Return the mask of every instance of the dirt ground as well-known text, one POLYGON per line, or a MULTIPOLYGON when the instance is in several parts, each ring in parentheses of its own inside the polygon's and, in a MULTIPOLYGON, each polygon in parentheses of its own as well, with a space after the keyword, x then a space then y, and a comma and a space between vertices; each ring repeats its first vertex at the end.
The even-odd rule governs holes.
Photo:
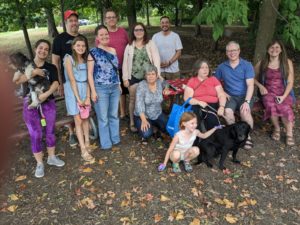
MULTIPOLYGON (((217 160, 213 160, 214 168, 210 169, 203 164, 194 167, 194 172, 188 173, 172 174, 169 163, 167 172, 157 173, 157 165, 163 161, 169 140, 152 140, 146 145, 142 144, 138 136, 129 132, 127 121, 121 121, 121 145, 109 151, 101 151, 98 146, 98 141, 93 142, 95 148, 93 154, 96 158, 95 163, 91 164, 84 163, 81 159, 78 147, 73 149, 68 146, 66 129, 62 128, 57 131, 57 153, 67 164, 62 168, 55 168, 45 164, 45 177, 38 179, 34 177, 35 161, 31 153, 29 137, 15 144, 11 154, 8 169, 1 171, 0 212, 0 224, 103 224, 107 225, 124 224, 186 224, 191 225, 208 224, 228 224, 287 225, 300 224, 299 145, 300 147, 299 128, 299 108, 296 110, 295 137, 297 146, 287 148, 284 143, 285 137, 278 143, 271 140, 270 135, 271 127, 269 123, 261 121, 262 112, 255 113, 255 127, 252 133, 255 146, 252 150, 239 150, 238 157, 242 163, 238 165, 232 163, 229 156, 225 164, 231 173, 225 173, 216 168, 217 160)), ((200 38, 191 37, 191 28, 178 30, 182 38, 184 49, 184 56, 180 64, 186 69, 191 68, 191 64, 196 58, 201 57, 208 58, 214 67, 224 59, 224 45, 230 38, 224 38, 220 43, 220 51, 213 51, 211 38, 207 33, 200 38)), ((253 45, 247 32, 235 30, 231 36, 241 42, 242 56, 251 60, 253 53, 253 45)), ((296 86, 299 97, 299 91, 300 60, 299 53, 289 51, 296 65, 296 86)), ((59 115, 63 113, 60 105, 59 115)))

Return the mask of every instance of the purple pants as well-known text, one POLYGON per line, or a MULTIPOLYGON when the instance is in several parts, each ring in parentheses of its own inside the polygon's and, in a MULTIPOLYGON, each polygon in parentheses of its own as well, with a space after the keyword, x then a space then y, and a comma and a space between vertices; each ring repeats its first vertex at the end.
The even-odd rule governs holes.
MULTIPOLYGON (((28 109, 28 98, 24 98, 23 103, 23 118, 25 122, 28 129, 31 141, 31 146, 33 154, 34 153, 38 153, 42 151, 43 149, 42 141, 43 135, 43 128, 41 125, 41 116, 39 111, 40 110, 35 108, 33 109, 28 109)), ((48 101, 41 104, 43 114, 44 114, 46 121, 45 133, 46 137, 46 146, 49 147, 54 147, 55 145, 55 129, 56 113, 56 109, 55 100, 53 99, 48 101)))

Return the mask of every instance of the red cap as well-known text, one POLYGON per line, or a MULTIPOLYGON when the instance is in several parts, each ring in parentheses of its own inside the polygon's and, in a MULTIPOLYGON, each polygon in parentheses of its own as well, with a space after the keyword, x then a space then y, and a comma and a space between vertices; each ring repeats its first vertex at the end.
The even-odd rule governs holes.
POLYGON ((72 15, 74 15, 78 17, 78 13, 75 11, 72 10, 68 10, 64 12, 64 20, 66 20, 72 15))

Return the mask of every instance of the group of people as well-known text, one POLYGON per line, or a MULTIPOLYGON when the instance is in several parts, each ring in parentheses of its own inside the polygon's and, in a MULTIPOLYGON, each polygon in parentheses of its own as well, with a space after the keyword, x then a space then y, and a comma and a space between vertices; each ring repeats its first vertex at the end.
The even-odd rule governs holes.
MULTIPOLYGON (((110 150, 112 146, 120 144, 119 119, 126 118, 126 94, 129 94, 129 129, 133 132, 137 132, 145 140, 166 130, 167 117, 162 110, 163 95, 168 93, 168 86, 166 80, 180 78, 178 60, 181 54, 182 44, 179 35, 170 30, 170 20, 166 15, 160 18, 161 31, 153 35, 152 40, 148 38, 146 27, 141 23, 136 23, 132 28, 129 38, 125 29, 117 26, 118 14, 113 10, 109 9, 104 13, 106 25, 98 25, 95 30, 95 47, 89 49, 87 39, 79 33, 78 15, 76 11, 67 10, 64 15, 67 30, 56 37, 53 42, 52 59, 52 65, 46 61, 52 45, 46 40, 40 39, 35 46, 35 55, 34 62, 38 68, 33 70, 32 76, 45 76, 44 69, 48 70, 48 78, 51 83, 51 89, 39 96, 40 106, 35 109, 28 109, 28 98, 24 97, 24 104, 23 115, 30 134, 32 151, 37 162, 35 177, 43 177, 44 173, 41 118, 45 118, 47 123, 45 132, 48 155, 47 164, 62 167, 65 163, 55 155, 55 121, 56 117, 55 104, 53 93, 58 90, 60 95, 64 95, 68 114, 74 118, 77 141, 74 134, 74 127, 69 123, 70 145, 75 146, 78 140, 83 160, 88 161, 94 160, 90 146, 88 116, 82 116, 81 111, 88 111, 93 104, 97 117, 101 150, 110 150)), ((178 162, 183 160, 185 168, 189 173, 192 169, 189 161, 196 157, 201 149, 192 146, 196 137, 205 138, 212 134, 215 130, 221 128, 218 116, 224 117, 227 123, 231 124, 235 122, 234 111, 239 111, 241 120, 246 121, 253 129, 253 119, 251 113, 253 102, 254 83, 258 86, 265 108, 264 120, 270 118, 274 126, 274 130, 271 136, 276 141, 280 141, 280 131, 279 118, 281 118, 286 130, 286 145, 294 145, 293 130, 294 115, 292 108, 293 101, 292 92, 294 78, 292 62, 287 58, 285 49, 281 42, 276 40, 268 46, 265 58, 255 66, 255 71, 251 63, 240 57, 240 45, 236 42, 230 41, 226 47, 226 53, 228 60, 219 65, 214 76, 208 62, 204 60, 197 60, 193 68, 193 76, 188 82, 184 92, 184 100, 190 99, 194 113, 184 115, 180 123, 181 130, 174 137, 160 170, 164 170, 167 160, 172 159, 174 172, 179 172, 178 162), (200 121, 204 121, 206 132, 199 131, 200 121)), ((245 146, 248 150, 253 147, 252 139, 249 135, 245 146)), ((28 81, 25 75, 16 80, 17 85, 28 81)))

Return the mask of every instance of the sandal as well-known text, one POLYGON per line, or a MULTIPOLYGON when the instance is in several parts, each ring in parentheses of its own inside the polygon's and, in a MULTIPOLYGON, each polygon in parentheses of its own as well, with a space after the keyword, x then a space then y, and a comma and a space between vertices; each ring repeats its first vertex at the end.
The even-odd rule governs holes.
POLYGON ((174 163, 172 164, 173 172, 176 173, 180 173, 181 171, 180 166, 179 168, 179 163, 174 163))
POLYGON ((192 172, 193 169, 190 163, 190 162, 185 161, 183 162, 185 171, 189 173, 192 172))
POLYGON ((88 162, 90 162, 96 159, 89 153, 87 152, 89 151, 85 151, 85 152, 81 154, 81 156, 83 159, 84 160, 88 162))
POLYGON ((291 136, 287 135, 286 138, 286 145, 290 146, 294 146, 295 145, 295 141, 293 136, 291 136))
POLYGON ((253 143, 251 138, 250 140, 249 137, 246 141, 244 146, 242 147, 246 150, 249 150, 253 148, 254 147, 253 143))
POLYGON ((271 136, 271 140, 272 139, 275 141, 279 141, 280 139, 280 130, 274 130, 271 136))
POLYGON ((132 124, 131 126, 130 124, 130 131, 134 133, 136 133, 138 131, 136 127, 134 127, 136 126, 132 124))

